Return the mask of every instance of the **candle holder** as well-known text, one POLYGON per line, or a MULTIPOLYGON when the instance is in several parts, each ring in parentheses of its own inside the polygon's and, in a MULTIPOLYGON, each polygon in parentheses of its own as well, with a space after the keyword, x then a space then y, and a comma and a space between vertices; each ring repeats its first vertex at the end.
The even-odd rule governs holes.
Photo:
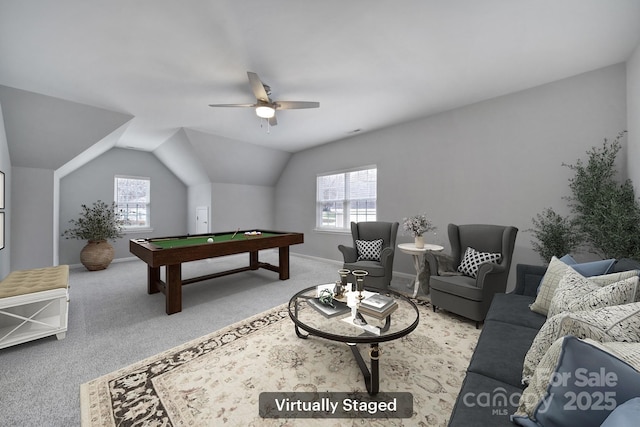
POLYGON ((337 281, 334 289, 334 298, 338 299, 343 298, 346 290, 347 282, 347 278, 351 271, 347 269, 341 269, 337 271, 341 280, 337 281))
POLYGON ((364 278, 369 274, 367 271, 363 270, 355 270, 350 273, 355 277, 356 292, 357 290, 358 294, 358 297, 357 295, 358 303, 358 305, 363 298, 362 292, 364 291, 364 278))

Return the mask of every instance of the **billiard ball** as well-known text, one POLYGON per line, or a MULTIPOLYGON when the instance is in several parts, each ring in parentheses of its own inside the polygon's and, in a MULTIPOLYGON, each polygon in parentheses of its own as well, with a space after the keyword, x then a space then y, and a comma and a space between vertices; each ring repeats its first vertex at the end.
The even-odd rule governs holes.
POLYGON ((213 238, 208 238, 207 241, 208 243, 212 243, 214 241, 213 238))

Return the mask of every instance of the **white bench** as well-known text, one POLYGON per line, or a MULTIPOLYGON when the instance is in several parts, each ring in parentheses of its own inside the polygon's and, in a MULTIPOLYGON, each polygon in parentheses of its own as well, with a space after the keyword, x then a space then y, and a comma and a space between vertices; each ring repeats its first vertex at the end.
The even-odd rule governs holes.
POLYGON ((5 279, 0 282, 0 349, 33 340, 54 335, 60 340, 64 338, 66 334, 68 321, 68 304, 69 300, 68 287, 69 268, 67 264, 59 266, 17 271, 11 272, 5 279))

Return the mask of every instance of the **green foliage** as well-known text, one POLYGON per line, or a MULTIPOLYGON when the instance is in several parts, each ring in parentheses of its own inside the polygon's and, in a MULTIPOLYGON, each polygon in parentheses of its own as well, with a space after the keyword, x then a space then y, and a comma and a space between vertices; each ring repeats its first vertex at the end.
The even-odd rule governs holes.
POLYGON ((574 172, 574 177, 568 180, 572 195, 566 198, 573 216, 571 219, 562 217, 548 208, 532 220, 534 227, 531 231, 538 242, 532 242, 534 248, 545 260, 549 260, 551 255, 560 256, 571 252, 579 246, 583 246, 605 258, 629 258, 640 259, 640 204, 634 193, 632 182, 628 179, 621 183, 618 179, 619 174, 616 168, 616 158, 622 147, 621 141, 627 131, 618 134, 614 140, 610 141, 606 139, 600 147, 594 147, 588 151, 586 163, 579 159, 575 164, 562 164, 574 172))
POLYGON ((533 248, 541 257, 545 262, 549 262, 553 256, 559 257, 572 252, 580 245, 581 237, 579 232, 573 221, 566 217, 560 215, 550 208, 546 208, 543 212, 538 214, 532 220, 534 228, 529 230, 537 241, 531 241, 533 248))
POLYGON ((616 157, 622 147, 620 142, 626 132, 620 132, 612 142, 605 139, 601 147, 595 147, 587 152, 588 158, 586 164, 579 159, 574 165, 567 165, 576 175, 568 182, 573 195, 567 198, 577 226, 586 238, 585 244, 605 258, 637 258, 640 254, 640 204, 635 196, 632 183, 628 179, 621 183, 617 180, 616 157))
POLYGON ((69 221, 73 227, 66 230, 62 235, 68 239, 75 239, 95 241, 104 240, 113 240, 122 237, 122 231, 125 221, 117 214, 115 201, 110 205, 100 200, 94 202, 92 208, 85 205, 81 205, 82 211, 77 219, 73 219, 69 221))

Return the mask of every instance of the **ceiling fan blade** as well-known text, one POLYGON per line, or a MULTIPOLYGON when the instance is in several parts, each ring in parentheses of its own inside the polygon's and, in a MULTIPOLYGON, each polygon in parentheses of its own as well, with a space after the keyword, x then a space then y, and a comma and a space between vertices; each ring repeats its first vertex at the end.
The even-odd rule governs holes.
POLYGON ((319 102, 292 101, 276 101, 274 103, 278 109, 298 109, 317 108, 320 106, 319 102))
POLYGON ((275 115, 267 120, 270 126, 276 126, 278 123, 275 115))
POLYGON ((247 72, 248 78, 250 82, 253 92, 257 100, 266 103, 271 103, 266 90, 265 89, 264 85, 256 73, 251 72, 247 72))
POLYGON ((210 107, 255 107, 258 105, 254 104, 209 104, 210 107))

